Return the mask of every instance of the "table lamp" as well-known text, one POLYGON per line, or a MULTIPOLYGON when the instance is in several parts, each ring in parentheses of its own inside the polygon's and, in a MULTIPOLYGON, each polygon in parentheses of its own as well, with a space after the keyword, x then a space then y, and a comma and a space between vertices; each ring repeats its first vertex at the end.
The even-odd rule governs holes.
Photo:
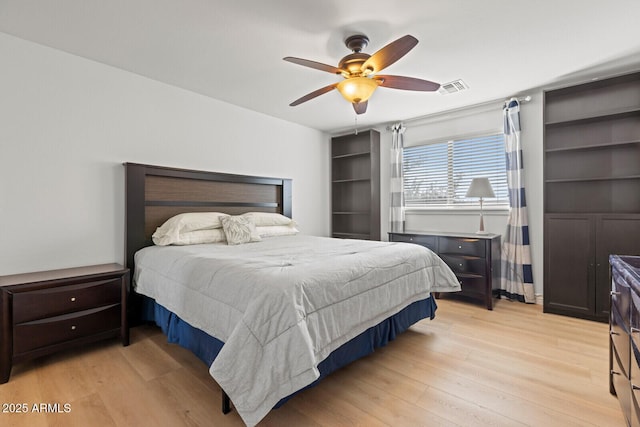
POLYGON ((483 213, 483 197, 496 197, 488 178, 484 177, 480 178, 473 178, 466 195, 467 198, 474 197, 479 197, 480 201, 480 223, 479 230, 475 233, 480 234, 489 234, 484 230, 483 213))

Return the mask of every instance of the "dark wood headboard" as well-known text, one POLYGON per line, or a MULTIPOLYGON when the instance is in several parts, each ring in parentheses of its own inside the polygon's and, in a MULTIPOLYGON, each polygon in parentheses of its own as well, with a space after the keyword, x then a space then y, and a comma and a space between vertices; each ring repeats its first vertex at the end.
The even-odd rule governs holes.
POLYGON ((291 218, 292 212, 292 181, 287 179, 250 176, 182 169, 131 163, 125 163, 126 175, 126 206, 125 239, 126 265, 133 272, 135 251, 152 244, 151 237, 156 228, 172 216, 186 212, 212 211, 228 213, 233 215, 251 211, 277 212, 291 218))

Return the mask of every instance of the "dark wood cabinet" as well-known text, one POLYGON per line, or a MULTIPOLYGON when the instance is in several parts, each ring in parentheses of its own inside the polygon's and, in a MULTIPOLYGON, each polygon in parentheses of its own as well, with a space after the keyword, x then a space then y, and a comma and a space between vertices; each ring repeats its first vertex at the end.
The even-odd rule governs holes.
POLYGON ((493 293, 499 289, 500 273, 500 248, 501 236, 493 234, 482 235, 469 233, 419 232, 407 232, 403 233, 389 232, 389 241, 396 242, 406 242, 422 245, 434 251, 452 269, 461 285, 461 291, 446 295, 459 296, 484 303, 488 310, 493 310, 493 293))
POLYGON ((637 237, 640 230, 640 72, 615 77, 545 92, 544 111, 544 165, 545 245, 544 310, 548 312, 607 322, 609 312, 608 255, 616 253, 635 255, 640 254, 640 241, 637 237))
POLYGON ((129 344, 129 333, 126 310, 129 276, 129 270, 117 264, 100 265, 13 275, 0 277, 0 316, 2 335, 0 342, 0 383, 8 382, 13 362, 14 363, 107 338, 120 337, 124 346, 129 344))
POLYGON ((332 206, 332 237, 351 238, 371 240, 380 240, 380 134, 375 129, 354 134, 341 136, 332 138, 331 144, 332 206))
POLYGON ((640 424, 640 367, 640 257, 633 257, 612 255, 610 259, 610 273, 611 279, 609 329, 609 372, 610 392, 616 395, 627 421, 627 425, 636 426, 640 424))

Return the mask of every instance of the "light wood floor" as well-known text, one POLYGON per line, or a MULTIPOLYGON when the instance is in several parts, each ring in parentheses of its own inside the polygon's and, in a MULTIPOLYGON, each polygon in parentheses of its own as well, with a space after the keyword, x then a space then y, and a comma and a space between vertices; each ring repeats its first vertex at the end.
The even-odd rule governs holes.
MULTIPOLYGON (((419 322, 389 345, 333 374, 316 387, 299 394, 282 407, 271 412, 260 424, 266 426, 520 426, 624 426, 618 402, 608 391, 608 327, 604 324, 542 313, 541 307, 499 300, 493 312, 469 303, 440 299, 436 319, 419 322)), ((208 368, 189 352, 169 343, 157 328, 144 326, 131 329, 131 346, 122 348, 116 340, 14 366, 10 382, 0 386, 0 400, 3 404, 26 403, 29 408, 26 414, 0 413, 0 426, 243 426, 236 412, 223 416, 220 411, 220 390, 208 374, 208 368), (33 405, 41 403, 70 404, 70 413, 33 413, 33 405)))

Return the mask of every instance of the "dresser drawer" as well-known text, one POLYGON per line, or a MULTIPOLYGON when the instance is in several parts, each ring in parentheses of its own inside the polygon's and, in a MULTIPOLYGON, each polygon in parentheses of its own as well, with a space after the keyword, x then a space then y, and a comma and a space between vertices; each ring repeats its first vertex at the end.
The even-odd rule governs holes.
POLYGON ((118 330, 121 326, 121 304, 111 305, 53 317, 31 321, 14 325, 14 335, 13 350, 14 356, 39 348, 92 335, 111 330, 118 330))
POLYGON ((622 274, 615 270, 612 270, 612 276, 611 295, 611 306, 617 309, 626 330, 630 331, 630 316, 632 304, 631 290, 628 284, 622 274))
POLYGON ((640 355, 636 346, 632 344, 631 349, 631 369, 630 378, 631 400, 630 405, 631 409, 630 420, 630 425, 635 426, 640 425, 640 412, 638 406, 638 401, 640 401, 640 355))
POLYGON ((40 319, 100 306, 119 303, 122 296, 122 285, 121 278, 116 279, 96 281, 24 292, 16 292, 13 296, 13 318, 14 324, 21 323, 31 320, 40 319))
POLYGON ((418 244, 426 247, 436 252, 437 246, 437 237, 435 236, 411 235, 409 234, 390 234, 391 241, 396 242, 405 242, 418 244))
POLYGON ((613 349, 621 363, 625 375, 629 376, 630 350, 630 338, 628 332, 626 331, 620 315, 618 312, 616 307, 612 307, 610 314, 610 328, 609 332, 613 346, 613 349))
POLYGON ((614 352, 612 360, 612 366, 611 379, 619 402, 625 414, 630 414, 632 399, 631 386, 629 380, 625 375, 624 371, 621 367, 622 363, 614 352))
POLYGON ((638 403, 637 397, 640 397, 635 394, 638 391, 634 390, 633 393, 631 405, 632 413, 631 411, 630 418, 631 416, 630 425, 632 427, 640 427, 640 406, 638 403))
POLYGON ((463 238, 445 237, 440 236, 438 242, 438 247, 439 253, 450 254, 458 254, 475 256, 484 258, 486 255, 484 239, 463 238))
POLYGON ((467 273, 476 274, 482 276, 486 275, 486 260, 482 258, 463 256, 459 256, 445 255, 441 254, 440 256, 443 260, 451 269, 455 273, 467 273))

